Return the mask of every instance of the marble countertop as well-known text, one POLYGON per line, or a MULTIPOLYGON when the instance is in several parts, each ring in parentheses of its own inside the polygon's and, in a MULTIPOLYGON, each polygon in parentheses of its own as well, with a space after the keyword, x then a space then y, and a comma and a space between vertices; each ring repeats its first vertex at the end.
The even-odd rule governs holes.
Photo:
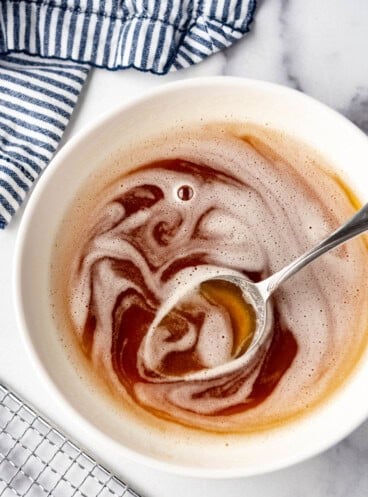
MULTIPOLYGON (((349 2, 345 0, 259 0, 258 12, 250 34, 225 52, 213 56, 201 64, 185 71, 164 76, 155 76, 131 70, 120 72, 93 70, 64 138, 64 142, 97 116, 159 85, 176 80, 199 76, 228 75, 256 78, 284 84, 301 90, 340 111, 368 133, 368 0, 349 2)), ((84 426, 75 421, 70 412, 52 397, 30 363, 16 326, 10 290, 12 260, 20 213, 16 219, 0 237, 0 379, 22 394, 124 479, 144 497, 198 497, 238 497, 243 496, 262 497, 365 497, 368 493, 368 421, 341 443, 322 454, 296 466, 269 474, 243 479, 215 481, 183 478, 158 472, 123 459, 98 440, 89 439, 84 426)))

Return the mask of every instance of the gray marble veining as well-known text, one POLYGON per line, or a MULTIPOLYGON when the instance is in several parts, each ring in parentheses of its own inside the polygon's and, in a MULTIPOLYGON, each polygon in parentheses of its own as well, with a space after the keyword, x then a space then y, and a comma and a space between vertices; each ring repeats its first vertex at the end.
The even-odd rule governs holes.
POLYGON ((224 72, 233 75, 253 77, 281 83, 303 91, 342 112, 364 130, 368 131, 367 119, 368 81, 368 2, 364 0, 349 2, 345 0, 261 0, 253 29, 249 36, 228 50, 228 62, 224 72))

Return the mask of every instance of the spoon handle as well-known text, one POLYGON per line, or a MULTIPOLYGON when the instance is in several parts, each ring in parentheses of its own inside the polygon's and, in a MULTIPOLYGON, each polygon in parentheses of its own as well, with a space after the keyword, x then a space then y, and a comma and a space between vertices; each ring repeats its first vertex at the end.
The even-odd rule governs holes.
POLYGON ((312 249, 296 259, 278 272, 273 274, 268 278, 257 284, 258 289, 266 299, 284 282, 308 264, 318 257, 343 243, 348 240, 360 234, 368 229, 368 202, 348 221, 329 236, 312 249))

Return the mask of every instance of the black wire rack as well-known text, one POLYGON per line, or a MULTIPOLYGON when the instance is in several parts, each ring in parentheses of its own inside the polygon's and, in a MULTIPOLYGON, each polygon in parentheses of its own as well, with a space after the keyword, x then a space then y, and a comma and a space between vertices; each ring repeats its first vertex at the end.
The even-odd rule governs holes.
POLYGON ((6 387, 0 384, 0 497, 44 497, 48 496, 57 497, 140 497, 132 489, 82 450, 42 416, 6 387))

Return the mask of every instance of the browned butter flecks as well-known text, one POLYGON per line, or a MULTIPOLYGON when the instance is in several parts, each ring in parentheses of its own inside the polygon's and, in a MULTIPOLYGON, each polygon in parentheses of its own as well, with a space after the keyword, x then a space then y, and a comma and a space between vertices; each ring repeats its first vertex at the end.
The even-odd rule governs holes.
POLYGON ((204 283, 162 321, 148 347, 143 346, 145 337, 158 309, 177 285, 209 266, 227 267, 257 281, 276 271, 324 237, 353 213, 356 208, 343 183, 325 168, 315 153, 290 138, 256 127, 214 125, 210 127, 171 133, 120 157, 81 190, 60 228, 51 274, 52 297, 61 333, 74 336, 91 369, 115 392, 122 410, 132 403, 160 418, 193 427, 221 432, 256 431, 285 421, 304 412, 329 396, 349 374, 361 355, 367 336, 368 252, 363 239, 356 239, 316 261, 284 285, 275 295, 272 302, 272 336, 248 367, 208 381, 169 381, 171 377, 223 364, 239 354, 243 343, 250 343, 255 325, 254 310, 242 300, 237 288, 226 282, 204 283))

